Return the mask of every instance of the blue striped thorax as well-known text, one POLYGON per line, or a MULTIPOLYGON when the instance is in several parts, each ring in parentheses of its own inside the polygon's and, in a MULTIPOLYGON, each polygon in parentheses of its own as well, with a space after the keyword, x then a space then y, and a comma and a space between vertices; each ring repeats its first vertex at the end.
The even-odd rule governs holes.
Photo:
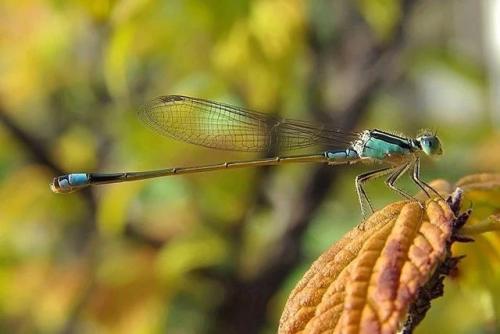
POLYGON ((390 156, 403 156, 408 155, 417 149, 411 139, 403 137, 377 130, 367 130, 362 132, 361 138, 352 145, 361 158, 369 158, 377 160, 384 160, 390 156))

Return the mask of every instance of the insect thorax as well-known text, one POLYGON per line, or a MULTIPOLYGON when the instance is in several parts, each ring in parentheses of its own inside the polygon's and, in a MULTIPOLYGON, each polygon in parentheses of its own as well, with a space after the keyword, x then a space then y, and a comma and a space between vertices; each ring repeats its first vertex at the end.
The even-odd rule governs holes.
POLYGON ((406 156, 412 153, 415 149, 410 139, 379 130, 364 130, 361 134, 359 139, 354 142, 353 147, 361 158, 366 158, 378 160, 387 160, 387 159, 406 156))

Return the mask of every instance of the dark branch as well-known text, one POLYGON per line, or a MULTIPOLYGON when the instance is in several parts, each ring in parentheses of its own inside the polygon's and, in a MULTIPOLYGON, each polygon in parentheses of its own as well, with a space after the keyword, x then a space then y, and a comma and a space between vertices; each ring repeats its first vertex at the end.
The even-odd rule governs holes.
POLYGON ((54 174, 59 175, 64 173, 62 169, 51 159, 45 147, 41 142, 39 138, 35 138, 16 124, 8 115, 2 104, 0 104, 0 121, 12 134, 16 139, 24 145, 27 150, 31 155, 36 162, 49 168, 54 174))
MULTIPOLYGON (((277 243, 277 249, 270 257, 265 267, 258 276, 249 281, 241 281, 235 274, 224 282, 225 289, 227 296, 217 313, 215 326, 221 331, 235 333, 257 333, 266 321, 267 304, 302 257, 301 240, 313 216, 326 197, 338 174, 335 169, 324 166, 315 169, 311 175, 300 198, 292 206, 296 214, 288 222, 288 228, 282 237, 277 243)), ((402 16, 395 28, 393 37, 388 43, 367 52, 368 58, 360 68, 361 73, 366 74, 364 83, 357 89, 358 93, 353 99, 342 111, 343 118, 340 124, 344 129, 352 129, 359 121, 364 114, 375 92, 388 80, 393 77, 396 66, 393 66, 400 54, 404 43, 405 30, 411 11, 416 1, 405 0, 402 5, 402 16)), ((311 36, 311 44, 314 49, 315 61, 310 88, 311 96, 316 97, 321 85, 319 73, 324 70, 324 60, 331 56, 329 45, 321 45, 315 42, 314 36, 311 36)), ((310 110, 318 110, 323 116, 328 114, 328 107, 321 103, 319 98, 311 98, 310 110)))

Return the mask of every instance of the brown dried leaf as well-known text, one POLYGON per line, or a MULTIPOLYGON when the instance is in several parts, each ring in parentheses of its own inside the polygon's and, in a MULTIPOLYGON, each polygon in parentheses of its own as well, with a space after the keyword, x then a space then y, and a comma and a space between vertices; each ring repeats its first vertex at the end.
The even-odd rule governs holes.
POLYGON ((395 333, 405 318, 410 304, 415 301, 418 291, 427 281, 437 266, 446 256, 446 244, 451 234, 451 223, 454 216, 446 202, 437 199, 427 201, 424 211, 417 202, 400 202, 394 203, 377 212, 368 219, 361 228, 354 228, 317 259, 292 292, 288 300, 280 321, 279 333, 320 333, 324 332, 339 333, 395 333))

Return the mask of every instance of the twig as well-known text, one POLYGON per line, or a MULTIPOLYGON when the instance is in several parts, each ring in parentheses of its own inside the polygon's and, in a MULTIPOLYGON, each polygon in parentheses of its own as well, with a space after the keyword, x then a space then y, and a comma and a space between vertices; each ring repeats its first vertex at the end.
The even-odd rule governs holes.
POLYGON ((63 170, 51 159, 45 147, 39 139, 35 138, 16 124, 8 115, 2 104, 0 104, 0 120, 3 124, 12 134, 17 140, 23 144, 34 159, 38 163, 47 167, 55 174, 64 174, 63 170))

